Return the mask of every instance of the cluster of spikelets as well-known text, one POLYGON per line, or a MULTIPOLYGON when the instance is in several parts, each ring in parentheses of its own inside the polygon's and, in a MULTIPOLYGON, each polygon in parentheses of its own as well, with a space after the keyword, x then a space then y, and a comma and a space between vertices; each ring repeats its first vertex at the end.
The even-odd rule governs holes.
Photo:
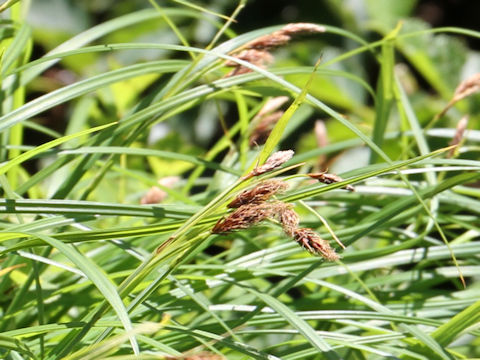
MULTIPOLYGON (((261 68, 265 68, 269 64, 273 63, 274 58, 269 50, 287 44, 291 39, 293 35, 308 33, 318 33, 325 32, 325 27, 309 23, 294 23, 285 25, 282 29, 260 37, 244 45, 241 49, 236 51, 233 55, 236 58, 248 62, 261 68)), ((253 71, 248 68, 239 64, 234 61, 227 61, 224 65, 235 68, 225 76, 227 77, 247 73, 253 71)))
MULTIPOLYGON (((281 224, 285 234, 292 238, 304 248, 311 253, 320 255, 326 259, 332 261, 339 259, 339 257, 326 241, 310 228, 299 228, 299 216, 293 209, 292 205, 279 201, 270 201, 273 195, 284 191, 288 188, 288 184, 280 180, 272 179, 261 182, 251 189, 246 190, 241 193, 232 201, 227 206, 235 210, 226 217, 219 220, 215 225, 211 231, 216 234, 230 232, 235 230, 246 229, 251 227, 266 219, 272 219, 277 221, 281 224)), ((261 166, 257 167, 243 178, 246 179, 266 173, 278 167, 292 157, 293 150, 276 152, 261 166)))

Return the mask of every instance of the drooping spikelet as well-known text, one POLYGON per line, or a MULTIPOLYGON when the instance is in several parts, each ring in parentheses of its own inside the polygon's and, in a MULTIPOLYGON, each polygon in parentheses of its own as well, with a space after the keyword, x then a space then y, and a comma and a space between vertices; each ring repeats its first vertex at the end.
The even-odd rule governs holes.
POLYGON ((274 215, 275 210, 271 203, 264 203, 266 202, 258 204, 249 204, 243 205, 236 209, 235 211, 225 218, 219 220, 210 232, 217 234, 229 232, 235 230, 246 229, 274 215))
POLYGON ((266 201, 272 196, 277 193, 285 190, 288 188, 288 184, 286 182, 279 180, 268 180, 259 184, 252 189, 246 190, 241 193, 232 201, 226 207, 233 208, 237 208, 243 205, 248 204, 258 204, 266 201))
POLYGON ((254 176, 258 176, 271 171, 279 167, 293 157, 294 151, 292 150, 287 150, 285 151, 279 151, 274 153, 268 158, 264 164, 255 168, 248 174, 243 179, 248 179, 254 176))
MULTIPOLYGON (((337 175, 324 172, 320 172, 322 173, 313 173, 307 174, 308 176, 326 184, 330 184, 339 182, 344 181, 344 179, 337 175)), ((345 185, 345 189, 346 189, 353 192, 355 190, 353 186, 349 184, 345 185)))
POLYGON ((317 254, 323 257, 327 260, 332 261, 338 260, 339 258, 338 254, 333 250, 328 242, 320 237, 318 234, 311 229, 307 228, 299 228, 294 230, 293 235, 295 241, 308 251, 313 254, 317 254))

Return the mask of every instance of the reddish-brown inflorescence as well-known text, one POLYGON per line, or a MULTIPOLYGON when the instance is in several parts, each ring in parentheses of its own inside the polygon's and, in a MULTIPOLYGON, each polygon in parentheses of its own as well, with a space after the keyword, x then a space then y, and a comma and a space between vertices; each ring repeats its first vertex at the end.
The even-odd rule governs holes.
POLYGON ((277 193, 285 190, 288 188, 288 184, 286 182, 279 180, 268 180, 259 184, 252 189, 246 190, 241 193, 232 201, 226 207, 233 208, 237 208, 243 205, 248 204, 258 204, 264 202, 277 193))
POLYGON ((293 237, 296 229, 298 228, 299 222, 299 217, 297 213, 293 209, 290 204, 281 203, 284 205, 279 209, 279 220, 282 225, 284 231, 288 236, 293 237))
MULTIPOLYGON (((270 34, 265 35, 251 41, 243 46, 241 51, 232 55, 233 57, 250 62, 250 63, 262 68, 273 62, 273 57, 269 52, 270 49, 284 45, 290 41, 292 35, 304 33, 317 33, 326 31, 325 27, 309 23, 291 23, 293 24, 288 24, 281 29, 270 34)), ((251 72, 252 70, 233 61, 229 60, 225 64, 236 68, 224 76, 227 77, 251 72)))
POLYGON ((327 241, 323 239, 315 232, 311 229, 307 228, 299 228, 294 230, 294 235, 293 233, 294 240, 311 253, 320 255, 326 259, 330 261, 334 261, 339 259, 339 257, 327 241))
POLYGON ((243 205, 238 208, 227 217, 219 220, 213 228, 211 232, 216 234, 229 232, 235 230, 250 228, 252 226, 274 215, 275 208, 274 210, 271 203, 261 203, 259 204, 249 204, 243 205))

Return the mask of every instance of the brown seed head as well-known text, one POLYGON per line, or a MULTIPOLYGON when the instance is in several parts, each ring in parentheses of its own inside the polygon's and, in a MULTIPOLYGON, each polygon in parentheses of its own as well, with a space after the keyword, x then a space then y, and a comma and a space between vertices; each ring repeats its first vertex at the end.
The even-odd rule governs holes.
MULTIPOLYGON (((242 51, 234 56, 234 57, 248 62, 261 68, 265 68, 273 62, 274 58, 269 52, 265 50, 248 49, 242 51)), ((229 77, 246 73, 252 72, 252 70, 247 67, 241 65, 231 60, 225 62, 226 66, 235 68, 231 71, 223 77, 229 77)))
MULTIPOLYGON (((337 175, 324 172, 320 172, 322 173, 315 173, 307 174, 308 176, 317 180, 320 182, 327 184, 330 184, 339 182, 344 181, 344 179, 337 175)), ((349 184, 347 184, 344 188, 350 191, 354 191, 355 190, 353 186, 349 184)))
POLYGON ((294 151, 292 150, 287 150, 285 151, 279 151, 274 153, 268 158, 264 164, 260 166, 255 168, 248 174, 243 179, 248 179, 254 176, 258 176, 271 171, 277 168, 289 160, 293 157, 294 151))
POLYGON ((326 28, 323 26, 311 23, 292 23, 285 25, 280 31, 284 33, 286 35, 292 35, 302 33, 322 33, 326 31, 326 28))
POLYGON ((480 91, 480 73, 477 73, 460 83, 456 89, 452 101, 456 102, 476 92, 480 91))
POLYGON ((241 193, 231 202, 226 207, 233 208, 237 208, 243 205, 248 204, 258 204, 266 201, 272 196, 277 193, 285 190, 288 188, 288 184, 286 182, 278 180, 268 180, 259 184, 252 189, 246 190, 241 193))
POLYGON ((293 210, 291 205, 282 203, 284 206, 280 208, 279 217, 281 223, 284 231, 288 236, 293 237, 298 226, 299 222, 299 217, 297 213, 293 210))
POLYGON ((316 33, 325 32, 327 28, 315 24, 307 23, 292 23, 286 25, 281 29, 270 34, 262 36, 246 44, 245 47, 248 49, 269 49, 287 44, 291 39, 291 35, 294 35, 304 33, 316 33))
POLYGON ((270 34, 262 36, 246 44, 245 47, 248 49, 269 49, 280 46, 284 45, 290 41, 291 37, 285 34, 281 31, 276 31, 270 34))
POLYGON ((327 260, 332 261, 338 260, 340 258, 331 247, 328 242, 323 239, 316 233, 312 229, 306 228, 300 228, 294 230, 293 236, 295 241, 296 241, 304 248, 308 251, 313 254, 317 254, 323 257, 327 260))
POLYGON ((219 220, 210 232, 217 234, 228 232, 235 230, 244 229, 248 228, 275 214, 275 210, 271 203, 262 203, 260 204, 249 204, 243 205, 238 208, 227 217, 219 220))

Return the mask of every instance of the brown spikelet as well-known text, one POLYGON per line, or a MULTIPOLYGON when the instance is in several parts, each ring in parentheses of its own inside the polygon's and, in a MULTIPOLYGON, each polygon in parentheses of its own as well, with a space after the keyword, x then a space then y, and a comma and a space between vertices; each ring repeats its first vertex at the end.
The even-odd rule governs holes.
POLYGON ((475 93, 480 91, 480 73, 476 73, 476 74, 461 82, 457 87, 452 98, 447 105, 437 116, 437 118, 444 115, 449 109, 459 101, 475 93))
POLYGON ((284 231, 288 236, 293 237, 298 226, 299 222, 299 217, 297 213, 293 210, 291 205, 287 204, 283 204, 285 205, 280 209, 279 216, 282 227, 284 231))
POLYGON ((258 176, 271 171, 279 167, 293 157, 294 151, 292 150, 287 150, 285 151, 279 151, 274 153, 268 158, 264 164, 255 168, 248 174, 243 179, 248 179, 254 176, 258 176))
POLYGON ((288 184, 286 182, 278 180, 268 180, 259 184, 252 189, 246 190, 241 193, 232 201, 226 207, 233 208, 237 208, 243 205, 248 204, 258 204, 266 201, 272 196, 277 193, 285 190, 288 188, 288 184))
POLYGON ((285 25, 280 31, 287 35, 291 35, 305 33, 322 33, 326 31, 326 28, 323 26, 311 23, 292 23, 285 25))
POLYGON ((453 103, 459 101, 472 94, 480 91, 480 73, 477 73, 460 83, 456 89, 454 95, 452 99, 453 103))
POLYGON ((327 31, 325 27, 310 23, 291 23, 286 25, 281 29, 270 34, 262 36, 246 44, 244 48, 251 49, 269 49, 287 44, 291 39, 291 35, 294 35, 308 33, 318 33, 327 31))
POLYGON ((308 251, 313 254, 317 254, 323 257, 327 260, 332 261, 338 260, 340 258, 331 247, 327 241, 323 239, 316 233, 312 229, 306 228, 300 228, 294 230, 293 236, 295 241, 308 251))
MULTIPOLYGON (((339 182, 344 181, 344 179, 337 175, 324 172, 320 172, 322 173, 315 173, 307 174, 308 176, 317 180, 320 182, 327 184, 330 184, 339 182)), ((344 188, 348 190, 353 192, 355 190, 353 186, 349 184, 347 184, 344 188)))
MULTIPOLYGON (((467 127, 468 123, 468 116, 465 116, 461 118, 461 119, 458 123, 456 128, 456 132, 452 140, 449 144, 450 145, 457 145, 462 141, 464 133, 467 127)), ((455 153, 457 147, 450 149, 447 155, 447 158, 451 158, 455 153)))
POLYGON ((290 41, 291 37, 285 34, 280 31, 275 31, 275 32, 260 37, 246 44, 245 47, 248 49, 269 49, 280 46, 284 45, 290 41))
MULTIPOLYGON (((272 55, 267 51, 265 50, 248 49, 240 52, 240 53, 233 55, 234 57, 248 62, 261 68, 265 68, 272 63, 273 63, 274 59, 272 55)), ((224 64, 229 67, 233 67, 235 68, 223 77, 229 77, 246 73, 253 71, 247 67, 241 65, 231 60, 229 60, 224 64)))
POLYGON ((211 232, 216 234, 229 232, 235 230, 246 229, 275 214, 275 210, 271 203, 262 203, 260 204, 249 204, 243 205, 238 208, 227 217, 219 220, 212 229, 211 232))

